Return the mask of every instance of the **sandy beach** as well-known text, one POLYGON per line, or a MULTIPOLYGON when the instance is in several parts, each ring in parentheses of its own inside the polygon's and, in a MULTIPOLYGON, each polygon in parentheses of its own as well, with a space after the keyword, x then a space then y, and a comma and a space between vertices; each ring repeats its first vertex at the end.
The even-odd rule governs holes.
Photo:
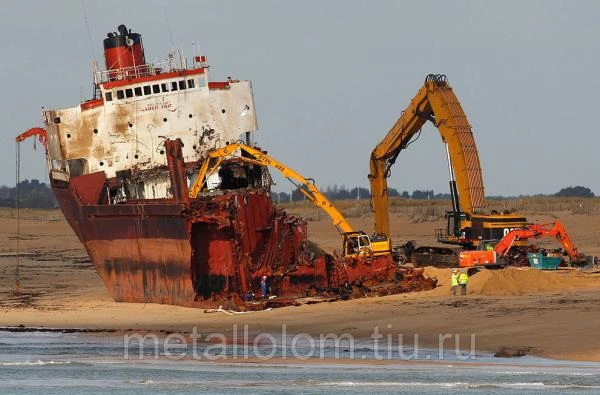
MULTIPOLYGON (((348 333, 357 339, 369 339, 375 329, 382 334, 401 335, 412 343, 414 334, 418 334, 419 347, 438 348, 440 335, 457 334, 466 341, 474 333, 477 350, 494 353, 504 347, 523 350, 528 354, 552 358, 600 362, 600 343, 598 331, 600 327, 600 273, 588 273, 567 269, 551 272, 543 272, 527 269, 484 270, 472 276, 467 297, 451 297, 449 290, 450 269, 427 268, 428 275, 439 278, 439 286, 432 291, 283 308, 244 314, 207 313, 203 310, 164 305, 115 303, 108 295, 86 253, 58 210, 48 211, 25 210, 21 212, 20 231, 20 298, 14 298, 16 259, 16 221, 13 210, 0 210, 0 326, 15 326, 57 328, 88 328, 118 330, 175 332, 190 333, 194 328, 201 333, 220 333, 230 337, 234 327, 247 326, 250 333, 280 333, 284 324, 288 334, 305 333, 311 335, 348 333)), ((562 212, 544 214, 526 213, 531 221, 547 221, 560 217, 579 248, 586 254, 600 255, 600 230, 595 217, 562 212)), ((397 215, 392 218, 393 239, 398 240, 416 240, 419 244, 432 243, 432 229, 443 226, 441 222, 414 223, 407 217, 397 215)), ((309 222, 310 236, 329 251, 338 248, 339 238, 326 219, 309 222)), ((369 229, 370 217, 350 219, 357 228, 369 229)))

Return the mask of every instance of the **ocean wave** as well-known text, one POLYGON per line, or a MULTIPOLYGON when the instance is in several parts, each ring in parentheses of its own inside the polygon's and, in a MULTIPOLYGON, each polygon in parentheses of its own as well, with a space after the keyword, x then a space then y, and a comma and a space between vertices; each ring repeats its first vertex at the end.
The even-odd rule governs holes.
POLYGON ((10 361, 0 362, 0 366, 35 366, 56 365, 65 365, 75 363, 72 361, 56 361, 52 360, 46 361, 39 360, 35 361, 10 361))
POLYGON ((336 382, 328 382, 316 383, 316 385, 323 386, 335 386, 362 387, 381 386, 385 387, 400 386, 417 386, 440 387, 448 388, 457 387, 462 387, 466 388, 471 384, 464 382, 448 382, 444 383, 426 382, 384 382, 362 381, 358 382, 354 381, 338 381, 336 382))
POLYGON ((571 383, 571 384, 550 383, 536 382, 517 382, 515 383, 474 383, 469 386, 469 388, 500 388, 523 389, 558 389, 562 390, 567 389, 584 389, 588 390, 593 389, 600 389, 600 385, 588 385, 571 383))
POLYGON ((397 386, 408 387, 425 387, 448 388, 481 389, 489 388, 522 389, 584 389, 600 389, 600 385, 566 384, 553 383, 533 382, 497 383, 490 382, 484 383, 452 382, 384 382, 363 381, 359 382, 353 381, 338 381, 334 382, 326 382, 314 383, 319 386, 364 387, 393 387, 397 386))
MULTIPOLYGON (((533 370, 529 371, 493 371, 492 373, 496 375, 512 375, 510 376, 519 375, 546 375, 549 373, 548 370, 540 371, 542 370, 533 370)), ((573 372, 565 371, 559 370, 561 371, 556 371, 550 372, 554 375, 559 376, 600 376, 600 373, 584 372, 573 372)))

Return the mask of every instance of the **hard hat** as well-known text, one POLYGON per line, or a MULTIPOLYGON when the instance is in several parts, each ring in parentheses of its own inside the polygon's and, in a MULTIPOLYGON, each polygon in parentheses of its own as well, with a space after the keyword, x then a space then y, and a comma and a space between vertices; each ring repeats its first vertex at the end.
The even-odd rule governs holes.
POLYGON ((453 269, 452 272, 454 273, 458 272, 458 269, 453 269))
POLYGON ((267 279, 267 276, 264 276, 261 278, 266 279, 267 279))

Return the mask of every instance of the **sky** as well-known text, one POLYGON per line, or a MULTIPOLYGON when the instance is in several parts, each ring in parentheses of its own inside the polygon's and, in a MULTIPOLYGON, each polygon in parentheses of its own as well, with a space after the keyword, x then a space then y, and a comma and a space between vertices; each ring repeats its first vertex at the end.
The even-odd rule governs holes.
MULTIPOLYGON (((0 100, 5 125, 0 129, 0 143, 4 151, 0 158, 0 185, 15 185, 15 136, 33 126, 42 126, 41 108, 71 107, 92 96, 92 59, 103 65, 102 40, 121 23, 142 35, 148 61, 162 60, 176 47, 191 57, 193 41, 207 57, 212 81, 228 77, 252 80, 259 128, 253 138, 274 157, 305 176, 316 179, 318 186, 368 187, 369 156, 422 85, 427 73, 446 74, 472 126, 482 166, 486 195, 509 195, 554 193, 566 186, 585 185, 600 195, 600 132, 594 117, 600 106, 600 2, 590 1, 183 1, 152 0, 102 1, 81 0, 48 2, 23 0, 4 2, 0 30, 3 65, 0 69, 0 100)), ((436 128, 425 125, 418 141, 399 155, 388 183, 399 191, 420 189, 449 190, 445 150, 436 128)), ((21 144, 21 178, 48 180, 43 151, 30 141, 21 144)), ((277 176, 275 190, 290 191, 291 185, 277 176)))

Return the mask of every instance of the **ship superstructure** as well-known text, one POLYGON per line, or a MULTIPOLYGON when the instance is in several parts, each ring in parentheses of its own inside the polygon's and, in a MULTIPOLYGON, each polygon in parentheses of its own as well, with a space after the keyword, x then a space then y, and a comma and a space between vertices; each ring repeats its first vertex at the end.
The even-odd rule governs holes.
POLYGON ((251 82, 236 80, 210 82, 208 78, 209 69, 204 56, 194 56, 190 67, 185 67, 185 61, 172 55, 168 61, 155 64, 146 64, 141 35, 121 25, 116 33, 109 33, 104 42, 106 70, 94 72, 94 84, 97 97, 70 108, 44 111, 52 178, 67 180, 71 177, 103 171, 108 179, 119 178, 125 181, 119 191, 111 191, 111 199, 157 199, 171 197, 169 179, 165 171, 154 171, 167 165, 164 143, 165 139, 181 139, 183 159, 187 163, 197 162, 209 150, 237 141, 242 134, 257 131, 251 82), (133 170, 137 177, 130 177, 133 170))

